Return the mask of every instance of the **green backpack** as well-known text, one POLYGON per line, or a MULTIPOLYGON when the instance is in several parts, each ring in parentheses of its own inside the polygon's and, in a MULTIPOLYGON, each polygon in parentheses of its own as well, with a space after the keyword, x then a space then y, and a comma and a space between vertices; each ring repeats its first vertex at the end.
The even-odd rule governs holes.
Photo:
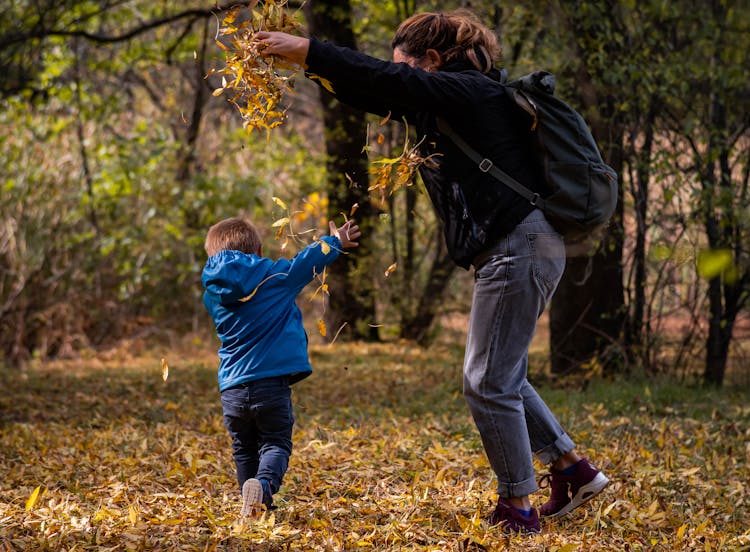
POLYGON ((438 118, 438 128, 478 165, 481 171, 488 173, 541 209, 551 224, 570 243, 584 240, 607 223, 615 210, 618 197, 617 173, 604 163, 595 140, 581 115, 554 95, 555 78, 551 73, 538 71, 511 82, 501 83, 516 105, 530 115, 533 121, 530 130, 535 155, 542 167, 544 176, 551 193, 545 198, 527 188, 497 167, 491 160, 483 156, 456 134, 444 119, 438 118))

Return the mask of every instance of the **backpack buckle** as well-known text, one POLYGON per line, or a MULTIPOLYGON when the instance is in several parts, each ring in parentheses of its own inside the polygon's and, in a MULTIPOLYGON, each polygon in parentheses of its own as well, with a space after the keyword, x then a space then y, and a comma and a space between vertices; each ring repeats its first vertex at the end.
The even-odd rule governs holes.
POLYGON ((486 173, 491 169, 493 165, 492 161, 486 158, 479 163, 479 168, 482 172, 486 173))
POLYGON ((530 201, 531 205, 536 206, 538 201, 540 198, 541 197, 539 193, 534 193, 530 201))

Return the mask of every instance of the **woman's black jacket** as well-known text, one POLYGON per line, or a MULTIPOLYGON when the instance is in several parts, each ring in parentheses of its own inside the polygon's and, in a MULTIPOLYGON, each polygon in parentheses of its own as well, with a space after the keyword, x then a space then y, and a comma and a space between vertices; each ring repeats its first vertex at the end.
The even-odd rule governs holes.
POLYGON ((531 149, 523 131, 526 121, 498 81, 501 74, 494 69, 487 75, 461 64, 448 64, 436 72, 428 72, 405 64, 383 61, 349 49, 311 39, 309 52, 306 60, 308 76, 315 75, 330 81, 336 97, 347 105, 396 120, 404 119, 415 127, 419 139, 425 137, 420 148, 422 157, 436 154, 437 167, 421 166, 420 172, 429 195, 443 224, 446 243, 450 255, 458 266, 468 269, 477 255, 509 233, 534 207, 527 201, 480 169, 445 136, 438 132, 436 118, 441 117, 475 149, 521 183, 545 197, 546 189, 531 156, 531 149))

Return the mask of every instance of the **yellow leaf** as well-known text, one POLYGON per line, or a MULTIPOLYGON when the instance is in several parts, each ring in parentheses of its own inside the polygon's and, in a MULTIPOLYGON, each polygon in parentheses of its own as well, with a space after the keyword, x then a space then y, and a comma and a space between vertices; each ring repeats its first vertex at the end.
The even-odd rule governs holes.
POLYGON ((129 507, 129 511, 128 518, 132 526, 136 524, 138 520, 138 516, 137 512, 133 506, 132 503, 129 507))
POLYGON ((704 532, 707 527, 709 523, 709 520, 706 520, 700 524, 695 528, 693 532, 693 536, 695 537, 699 535, 704 532))
POLYGON ((559 552, 572 552, 576 550, 577 550, 579 545, 575 543, 568 543, 559 548, 559 552))
POLYGON ((286 226, 289 222, 290 219, 287 217, 282 217, 284 218, 279 219, 272 224, 272 227, 281 227, 286 226))
POLYGON ((683 538, 684 535, 687 528, 687 524, 682 524, 678 529, 676 533, 676 536, 679 538, 683 538))
POLYGON ((329 254, 331 250, 331 248, 327 242, 321 240, 320 242, 321 246, 321 249, 324 254, 329 254))
POLYGON ((389 277, 396 269, 397 267, 397 263, 394 263, 390 265, 385 272, 385 277, 389 277))
POLYGON ((611 504, 604 510, 602 515, 606 517, 607 516, 608 516, 612 509, 617 505, 617 501, 616 501, 611 504))
POLYGON ((359 207, 358 203, 354 203, 356 204, 352 205, 349 216, 352 217, 359 207))
POLYGON ((324 78, 313 74, 307 76, 311 79, 318 80, 325 89, 330 93, 335 94, 335 92, 331 82, 324 78))
POLYGON ((37 501, 40 494, 41 486, 37 486, 32 493, 26 502, 25 508, 26 512, 30 512, 34 507, 37 501))
POLYGON ((465 532, 473 527, 472 521, 468 518, 459 514, 455 517, 462 531, 465 532))
POLYGON ((327 333, 327 329, 325 323, 322 319, 320 319, 317 324, 319 333, 323 336, 325 337, 327 333))
POLYGON ((698 274, 703 278, 709 280, 717 277, 727 270, 732 266, 733 258, 732 252, 727 249, 718 249, 712 250, 704 250, 699 252, 697 258, 697 266, 698 274))
POLYGON ((212 94, 214 97, 218 97, 219 96, 223 93, 225 89, 223 88, 218 88, 214 90, 212 94))
POLYGON ((288 209, 287 204, 279 198, 274 196, 272 199, 277 205, 283 209, 288 209))
POLYGON ((169 370, 168 365, 165 358, 161 358, 162 377, 163 381, 167 381, 169 374, 169 370))

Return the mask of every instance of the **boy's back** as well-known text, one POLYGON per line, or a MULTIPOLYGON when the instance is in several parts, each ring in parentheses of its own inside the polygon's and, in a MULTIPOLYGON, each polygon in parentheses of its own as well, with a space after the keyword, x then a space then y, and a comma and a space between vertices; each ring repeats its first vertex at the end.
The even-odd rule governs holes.
POLYGON ((296 297, 309 282, 337 257, 342 243, 334 236, 326 236, 322 238, 331 248, 326 254, 318 242, 307 247, 290 260, 280 259, 275 261, 256 255, 234 250, 223 250, 209 258, 204 269, 202 279, 205 289, 204 304, 214 320, 221 345, 219 350, 220 364, 218 377, 220 391, 252 380, 285 375, 290 375, 293 384, 311 373, 307 350, 307 339, 302 322, 302 316, 296 304, 296 297))

